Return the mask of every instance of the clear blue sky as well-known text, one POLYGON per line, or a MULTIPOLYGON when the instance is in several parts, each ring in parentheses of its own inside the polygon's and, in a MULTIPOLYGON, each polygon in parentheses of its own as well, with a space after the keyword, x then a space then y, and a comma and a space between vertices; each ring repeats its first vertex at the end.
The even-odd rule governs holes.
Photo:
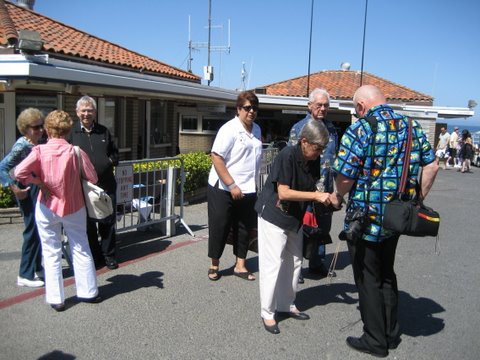
MULTIPOLYGON (((441 1, 437 0, 369 0, 364 61, 364 70, 368 72, 434 97, 436 106, 466 107, 469 99, 473 99, 479 104, 475 109, 477 114, 467 122, 480 123, 480 0, 441 1)), ((228 19, 231 24, 230 53, 212 51, 210 57, 215 70, 215 79, 210 85, 233 89, 242 87, 241 73, 243 61, 248 74, 247 88, 257 87, 307 74, 311 0, 212 0, 211 45, 226 46, 228 42, 228 19)), ((188 65, 189 15, 191 19, 191 39, 195 42, 208 42, 208 0, 36 0, 34 10, 46 16, 127 48, 186 70, 188 65)), ((361 70, 361 63, 365 0, 341 0, 335 1, 315 0, 311 63, 311 72, 339 69, 342 62, 349 62, 352 70, 361 70)), ((193 51, 192 71, 198 75, 203 76, 203 66, 207 64, 207 48, 193 51)))

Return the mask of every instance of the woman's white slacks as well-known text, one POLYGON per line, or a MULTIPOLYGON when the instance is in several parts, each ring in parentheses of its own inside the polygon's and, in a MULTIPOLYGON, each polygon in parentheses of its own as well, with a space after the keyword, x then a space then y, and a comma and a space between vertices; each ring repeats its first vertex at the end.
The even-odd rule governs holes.
POLYGON ((36 207, 35 215, 39 234, 41 240, 44 262, 45 280, 46 302, 50 304, 61 304, 65 301, 62 268, 62 227, 68 238, 69 246, 71 251, 73 262, 77 296, 83 298, 93 298, 97 296, 98 292, 95 267, 88 243, 86 231, 86 211, 84 207, 75 213, 62 217, 57 215, 44 205, 38 201, 36 207))
POLYGON ((285 230, 259 217, 258 218, 258 244, 259 266, 259 278, 261 309, 261 317, 267 320, 274 319, 275 311, 284 312, 288 312, 295 309, 294 301, 296 296, 299 275, 301 270, 303 251, 303 235, 302 231, 296 232, 285 230))

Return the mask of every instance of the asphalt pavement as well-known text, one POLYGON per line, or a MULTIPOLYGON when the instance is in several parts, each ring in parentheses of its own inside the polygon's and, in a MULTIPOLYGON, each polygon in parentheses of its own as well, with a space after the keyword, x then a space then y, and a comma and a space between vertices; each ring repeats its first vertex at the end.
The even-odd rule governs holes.
MULTIPOLYGON (((145 232, 134 231, 118 235, 120 269, 111 271, 105 268, 97 272, 100 295, 105 299, 100 305, 76 302, 74 281, 66 262, 64 266, 67 311, 58 314, 45 303, 44 290, 17 287, 16 278, 18 271, 23 223, 18 219, 0 226, 0 359, 278 359, 371 359, 369 355, 360 354, 345 346, 346 336, 359 336, 362 332, 357 296, 345 242, 336 241, 327 247, 327 262, 331 261, 334 250, 339 247, 336 279, 313 278, 306 274, 305 284, 299 285, 296 305, 311 316, 309 321, 283 320, 279 323, 281 334, 273 335, 264 330, 260 317, 258 281, 248 282, 232 275, 234 259, 230 245, 221 260, 222 278, 215 283, 208 279, 207 241, 208 237, 206 203, 185 206, 184 219, 195 234, 194 238, 179 224, 175 236, 166 239, 156 228, 145 232)), ((396 268, 400 292, 399 318, 402 331, 402 342, 396 350, 391 350, 388 359, 480 359, 479 331, 480 327, 480 255, 479 234, 480 230, 478 185, 480 177, 480 169, 474 167, 472 174, 462 174, 454 170, 440 170, 436 182, 426 203, 440 212, 442 218, 439 240, 431 237, 423 238, 401 237, 397 251, 396 268)), ((247 264, 258 276, 258 256, 250 252, 247 264)), ((335 213, 332 233, 335 239, 339 231, 343 214, 335 213)))

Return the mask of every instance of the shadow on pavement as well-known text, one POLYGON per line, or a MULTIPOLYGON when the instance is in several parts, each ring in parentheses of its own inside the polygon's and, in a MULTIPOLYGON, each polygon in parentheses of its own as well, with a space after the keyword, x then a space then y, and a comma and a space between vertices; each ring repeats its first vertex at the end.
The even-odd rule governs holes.
POLYGON ((314 307, 326 305, 332 303, 340 303, 353 304, 358 302, 357 296, 353 297, 350 294, 358 292, 356 288, 353 284, 332 282, 331 284, 324 284, 303 289, 300 290, 297 294, 295 302, 298 307, 302 312, 314 307))
POLYGON ((398 317, 402 333, 412 337, 425 336, 429 336, 437 333, 443 330, 445 326, 444 320, 433 315, 444 312, 446 310, 439 304, 432 299, 420 297, 421 298, 415 298, 406 292, 400 291, 399 294, 399 312, 398 317))
POLYGON ((105 280, 110 283, 99 287, 99 292, 104 300, 115 296, 121 294, 132 292, 142 288, 153 287, 163 289, 163 281, 162 277, 165 273, 158 271, 149 271, 138 276, 129 274, 115 275, 105 280))
POLYGON ((37 360, 72 360, 76 359, 76 356, 64 352, 59 350, 54 350, 38 358, 37 360))

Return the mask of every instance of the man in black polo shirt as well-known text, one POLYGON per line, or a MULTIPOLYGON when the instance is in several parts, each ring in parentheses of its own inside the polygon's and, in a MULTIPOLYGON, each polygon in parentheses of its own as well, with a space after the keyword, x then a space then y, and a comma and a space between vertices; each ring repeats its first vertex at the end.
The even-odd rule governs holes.
MULTIPOLYGON (((97 185, 104 189, 112 199, 113 207, 116 210, 116 182, 114 172, 114 168, 118 163, 118 150, 109 131, 106 127, 95 122, 97 108, 95 100, 88 96, 84 96, 78 100, 76 107, 76 112, 79 120, 73 127, 70 137, 70 142, 74 145, 78 146, 87 153, 97 173, 98 179, 97 185)), ((116 215, 115 210, 113 215, 105 221, 98 223, 98 234, 97 231, 97 223, 87 217, 87 232, 89 243, 97 269, 105 264, 110 269, 117 269, 118 265, 115 254, 116 250, 115 247, 116 243, 115 228, 116 215), (102 238, 99 244, 98 235, 102 238)))

